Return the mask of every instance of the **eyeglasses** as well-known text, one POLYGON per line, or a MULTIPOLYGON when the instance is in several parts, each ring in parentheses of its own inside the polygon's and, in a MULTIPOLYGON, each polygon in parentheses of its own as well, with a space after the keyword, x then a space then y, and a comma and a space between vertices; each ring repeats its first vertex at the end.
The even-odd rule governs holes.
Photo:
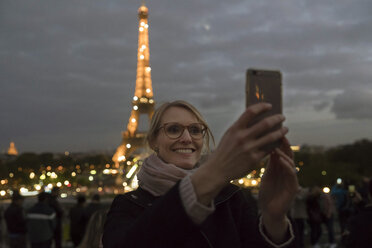
POLYGON ((206 129, 204 125, 200 123, 193 123, 187 126, 182 125, 182 124, 172 122, 170 123, 166 123, 162 125, 159 129, 163 128, 166 135, 168 137, 171 139, 176 139, 180 137, 181 137, 184 132, 184 131, 187 127, 187 129, 190 135, 193 139, 199 139, 203 138, 206 132, 206 129))

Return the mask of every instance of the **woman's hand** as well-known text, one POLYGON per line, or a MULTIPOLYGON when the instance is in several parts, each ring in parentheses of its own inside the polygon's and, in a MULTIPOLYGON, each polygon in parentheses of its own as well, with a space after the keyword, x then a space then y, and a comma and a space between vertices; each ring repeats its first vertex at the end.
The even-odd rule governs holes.
POLYGON ((264 146, 274 142, 283 138, 289 129, 284 127, 264 135, 262 135, 275 126, 283 122, 285 118, 281 115, 276 115, 268 117, 264 119, 252 126, 250 124, 257 116, 271 109, 271 105, 266 103, 259 103, 249 107, 240 117, 226 132, 222 138, 218 146, 206 163, 197 170, 192 177, 192 181, 199 200, 205 199, 207 201, 214 197, 224 186, 232 180, 243 177, 247 174, 267 155, 266 151, 260 150, 264 146), (207 193, 209 197, 204 197, 207 193))
POLYGON ((287 230, 287 224, 285 220, 285 217, 290 208, 293 199, 294 199, 299 188, 295 167, 293 160, 293 153, 287 139, 283 138, 280 148, 276 148, 270 157, 270 161, 262 178, 259 194, 259 202, 262 212, 263 222, 266 229, 273 239, 279 242, 284 236, 287 230))
POLYGON ((247 109, 233 125, 226 131, 214 153, 212 154, 211 158, 213 170, 219 173, 227 183, 234 179, 243 177, 256 167, 259 162, 267 155, 267 152, 260 149, 264 146, 283 138, 289 129, 284 127, 280 129, 262 136, 262 134, 266 132, 275 126, 283 122, 285 118, 281 115, 276 115, 268 117, 264 119, 252 126, 249 125, 257 116, 271 109, 271 105, 266 103, 262 103, 253 105, 247 109))

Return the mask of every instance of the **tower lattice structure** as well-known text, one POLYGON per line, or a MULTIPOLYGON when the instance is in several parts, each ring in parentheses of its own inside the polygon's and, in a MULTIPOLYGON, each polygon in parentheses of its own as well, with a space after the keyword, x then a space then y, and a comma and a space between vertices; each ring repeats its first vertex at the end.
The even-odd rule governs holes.
POLYGON ((154 110, 155 101, 153 99, 153 93, 151 75, 148 28, 149 30, 148 17, 148 9, 143 2, 138 10, 139 28, 138 44, 137 67, 136 86, 132 104, 131 115, 128 122, 126 131, 122 132, 122 141, 112 159, 116 165, 125 160, 137 149, 145 146, 146 131, 139 131, 138 128, 140 116, 144 114, 148 116, 148 120, 151 120, 154 110))

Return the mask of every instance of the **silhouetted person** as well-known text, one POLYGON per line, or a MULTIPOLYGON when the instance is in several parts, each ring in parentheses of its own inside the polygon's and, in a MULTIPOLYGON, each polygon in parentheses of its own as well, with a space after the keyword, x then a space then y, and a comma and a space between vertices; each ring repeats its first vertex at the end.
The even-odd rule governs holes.
POLYGON ((55 222, 56 214, 54 210, 49 206, 48 202, 49 194, 44 192, 40 192, 38 196, 38 202, 32 207, 28 210, 27 215, 27 228, 32 248, 50 248, 51 246, 53 236, 55 227, 55 222))
POLYGON ((329 243, 330 243, 329 248, 334 248, 337 246, 335 242, 334 231, 334 215, 336 211, 333 199, 330 194, 322 193, 321 196, 321 206, 323 217, 323 222, 326 226, 328 235, 328 239, 329 243))
POLYGON ((53 237, 55 245, 55 248, 61 248, 62 246, 62 224, 63 210, 61 205, 58 200, 59 194, 59 189, 58 187, 54 187, 51 192, 50 198, 49 200, 49 204, 54 210, 56 214, 56 226, 55 228, 53 237))
POLYGON ((298 234, 296 237, 296 244, 298 248, 302 248, 305 247, 304 244, 304 239, 305 223, 308 218, 306 207, 306 201, 309 191, 309 189, 300 187, 294 200, 291 211, 291 217, 293 218, 294 222, 294 228, 296 229, 296 233, 298 234))
POLYGON ((9 239, 9 244, 10 248, 27 248, 26 239, 26 220, 24 211, 23 206, 24 197, 18 193, 19 192, 14 191, 12 197, 12 202, 9 207, 5 210, 4 215, 8 231, 9 239))
POLYGON ((315 247, 319 247, 318 243, 320 238, 322 234, 321 224, 324 220, 324 216, 322 212, 320 204, 321 198, 321 189, 317 186, 313 186, 315 187, 312 187, 307 197, 306 203, 308 216, 308 222, 310 226, 310 241, 312 246, 315 247))
POLYGON ((92 197, 91 201, 87 206, 85 210, 85 219, 88 224, 89 220, 94 213, 99 210, 102 209, 102 205, 100 201, 100 196, 98 194, 94 194, 92 197))
MULTIPOLYGON (((345 247, 350 248, 358 247, 359 248, 370 248, 372 243, 372 204, 371 200, 370 200, 359 213, 349 219, 346 226, 345 231, 343 234, 343 238, 345 247)), ((372 195, 372 179, 369 182, 369 194, 371 199, 372 195)))
POLYGON ((77 198, 77 202, 75 206, 70 209, 70 214, 69 212, 70 220, 70 236, 73 243, 76 248, 80 243, 84 236, 85 229, 87 224, 84 218, 85 206, 86 199, 84 195, 79 195, 77 198))
POLYGON ((350 214, 350 210, 348 208, 348 194, 346 190, 345 189, 343 184, 337 184, 332 187, 331 194, 334 199, 335 204, 338 216, 338 217, 341 233, 343 233, 345 228, 346 222, 350 214))

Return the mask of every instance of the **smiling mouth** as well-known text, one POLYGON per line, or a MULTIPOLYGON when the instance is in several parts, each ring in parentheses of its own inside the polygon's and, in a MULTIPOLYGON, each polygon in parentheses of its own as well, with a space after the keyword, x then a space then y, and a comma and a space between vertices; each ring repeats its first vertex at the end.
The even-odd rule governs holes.
POLYGON ((181 148, 179 149, 174 149, 173 151, 178 153, 189 154, 194 152, 195 150, 196 149, 186 148, 181 148))

